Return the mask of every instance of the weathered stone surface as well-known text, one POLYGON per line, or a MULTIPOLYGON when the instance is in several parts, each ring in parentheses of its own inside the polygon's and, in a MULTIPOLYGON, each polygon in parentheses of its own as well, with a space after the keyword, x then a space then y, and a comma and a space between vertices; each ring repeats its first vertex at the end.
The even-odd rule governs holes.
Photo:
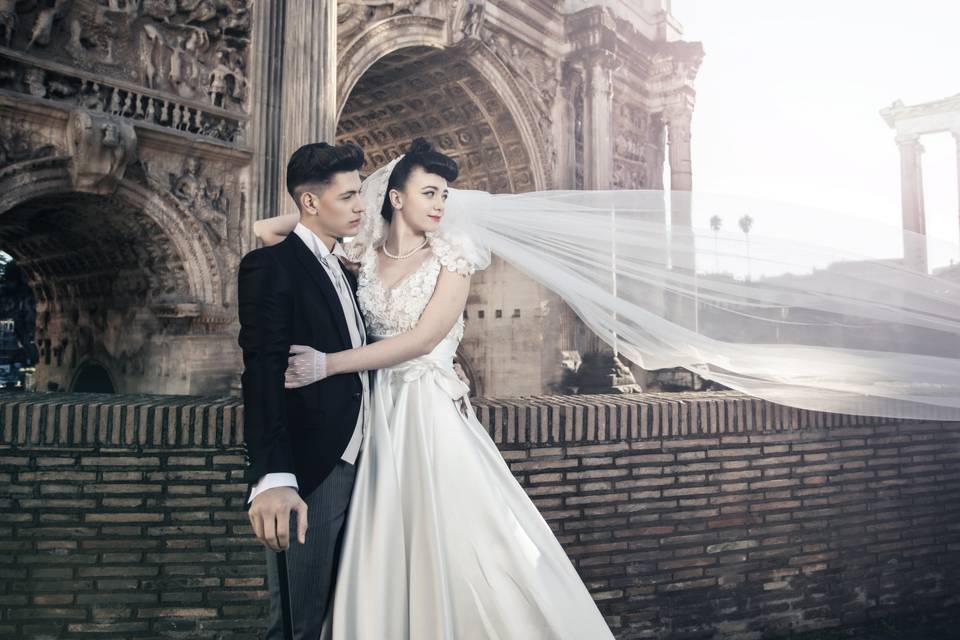
MULTIPOLYGON (((684 43, 666 2, 634 3, 403 0, 249 2, 245 0, 202 1, 61 0, 41 3, 0 2, 0 249, 14 255, 34 290, 37 303, 38 389, 111 388, 122 392, 213 393, 234 387, 240 366, 236 343, 235 276, 239 258, 253 247, 252 221, 291 209, 283 184, 286 158, 298 145, 320 139, 354 141, 368 151, 368 170, 398 155, 415 136, 423 135, 457 160, 463 170, 457 186, 507 192, 557 188, 660 187, 667 135, 679 143, 669 159, 676 181, 689 176, 689 116, 693 107, 693 83, 702 54, 698 43, 684 43)), ((497 260, 474 280, 460 357, 478 395, 511 395, 570 390, 581 354, 598 350, 572 312, 554 295, 497 260)))

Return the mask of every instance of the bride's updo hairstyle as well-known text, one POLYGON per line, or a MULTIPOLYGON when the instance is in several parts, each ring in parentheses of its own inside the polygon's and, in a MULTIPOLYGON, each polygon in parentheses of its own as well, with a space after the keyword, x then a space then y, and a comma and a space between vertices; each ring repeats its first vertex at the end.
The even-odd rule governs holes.
POLYGON ((388 222, 392 221, 394 210, 388 193, 394 189, 402 191, 405 187, 412 171, 417 167, 421 167, 425 172, 442 176, 448 183, 455 181, 459 174, 458 164, 450 157, 433 149, 432 145, 422 137, 414 139, 409 150, 393 169, 387 185, 387 194, 382 207, 381 214, 388 222))

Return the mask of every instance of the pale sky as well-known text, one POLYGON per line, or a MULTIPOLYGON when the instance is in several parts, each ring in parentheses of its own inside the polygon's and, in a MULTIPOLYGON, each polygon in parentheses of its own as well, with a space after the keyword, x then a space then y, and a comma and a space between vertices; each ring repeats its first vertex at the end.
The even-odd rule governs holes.
MULTIPOLYGON (((702 41, 706 55, 696 80, 697 102, 692 128, 694 191, 757 197, 836 210, 900 226, 899 156, 893 132, 877 112, 898 98, 909 104, 945 98, 960 92, 960 3, 953 0, 807 0, 803 2, 776 0, 673 0, 672 12, 684 27, 684 39, 702 41)), ((948 240, 950 248, 930 248, 930 267, 957 261, 956 248, 960 240, 956 146, 949 133, 922 138, 927 234, 948 240)))

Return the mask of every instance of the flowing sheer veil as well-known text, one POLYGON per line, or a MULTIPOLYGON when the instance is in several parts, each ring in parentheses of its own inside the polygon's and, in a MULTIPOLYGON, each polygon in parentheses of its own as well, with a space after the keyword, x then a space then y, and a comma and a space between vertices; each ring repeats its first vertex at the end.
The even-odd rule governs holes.
POLYGON ((361 221, 361 226, 356 236, 350 242, 345 245, 345 251, 349 259, 355 262, 360 262, 368 247, 378 248, 385 241, 387 226, 385 219, 381 216, 381 211, 387 191, 390 176, 395 166, 404 155, 401 155, 368 176, 361 184, 361 195, 364 201, 365 211, 361 221))
MULTIPOLYGON (((491 252, 558 294, 599 337, 629 360, 648 370, 678 367, 756 397, 801 409, 898 418, 960 420, 960 265, 935 275, 883 255, 896 255, 903 245, 911 258, 919 246, 957 257, 959 246, 861 219, 802 207, 699 194, 642 190, 602 191, 555 191, 513 194, 451 189, 439 235, 482 269, 491 252)), ((367 247, 382 244, 386 228, 380 213, 389 176, 399 158, 367 177, 362 188, 368 208, 360 231, 346 251, 356 261, 367 247)))
POLYGON ((622 355, 647 370, 678 367, 756 397, 803 409, 874 416, 943 420, 960 420, 960 264, 935 276, 884 255, 896 255, 905 244, 909 256, 921 246, 943 255, 960 256, 956 245, 862 219, 809 208, 701 194, 638 190, 608 191, 559 191, 500 195, 452 189, 442 227, 456 229, 558 294, 596 334, 622 355))

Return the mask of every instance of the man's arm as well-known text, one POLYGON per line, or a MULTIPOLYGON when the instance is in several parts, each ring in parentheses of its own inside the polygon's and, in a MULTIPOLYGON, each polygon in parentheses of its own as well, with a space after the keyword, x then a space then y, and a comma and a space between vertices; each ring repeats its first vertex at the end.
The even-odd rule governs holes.
POLYGON ((283 381, 290 341, 291 292, 275 260, 263 251, 256 251, 245 256, 240 265, 238 280, 238 309, 241 328, 238 341, 243 352, 245 368, 241 376, 245 416, 244 434, 251 463, 250 478, 258 478, 269 473, 294 472, 293 461, 287 428, 286 404, 283 381))
POLYGON ((287 423, 285 392, 283 384, 291 338, 290 319, 292 308, 292 291, 277 262, 264 251, 255 251, 245 256, 240 265, 238 279, 238 310, 241 327, 238 341, 243 352, 245 367, 241 378, 245 411, 244 435, 251 464, 248 475, 259 480, 252 494, 248 516, 257 538, 275 551, 289 547, 289 519, 291 511, 297 512, 298 536, 302 543, 305 539, 307 507, 295 489, 289 486, 261 487, 264 483, 269 483, 273 474, 294 474, 294 465, 287 423))

